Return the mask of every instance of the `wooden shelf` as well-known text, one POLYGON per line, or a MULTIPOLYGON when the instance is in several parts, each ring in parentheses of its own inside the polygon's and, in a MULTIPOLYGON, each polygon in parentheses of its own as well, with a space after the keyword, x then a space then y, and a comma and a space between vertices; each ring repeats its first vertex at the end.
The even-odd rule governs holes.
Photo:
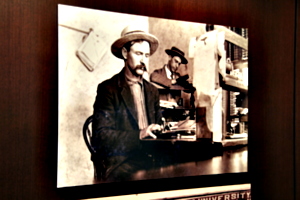
POLYGON ((219 70, 219 74, 222 78, 221 81, 220 85, 221 83, 222 88, 227 90, 234 91, 240 91, 247 92, 248 90, 248 86, 244 84, 245 83, 241 80, 232 76, 233 75, 226 74, 222 74, 219 70))
POLYGON ((230 147, 242 145, 247 145, 248 143, 248 137, 244 137, 246 138, 229 139, 226 139, 222 140, 222 146, 225 147, 230 147))
POLYGON ((240 35, 234 32, 223 26, 217 26, 216 24, 215 29, 219 31, 224 31, 225 33, 225 40, 234 44, 246 50, 248 50, 248 39, 243 37, 240 35))
POLYGON ((223 77, 224 83, 229 86, 230 86, 246 91, 248 90, 248 86, 247 86, 242 82, 244 81, 233 79, 235 78, 226 77, 224 79, 223 77))

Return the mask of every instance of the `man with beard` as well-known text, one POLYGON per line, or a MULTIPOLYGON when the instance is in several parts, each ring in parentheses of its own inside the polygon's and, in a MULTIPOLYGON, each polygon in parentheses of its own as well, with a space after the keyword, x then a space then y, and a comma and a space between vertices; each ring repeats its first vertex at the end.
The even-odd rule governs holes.
POLYGON ((92 145, 97 153, 91 156, 95 167, 96 177, 111 181, 118 181, 130 179, 130 175, 139 169, 144 169, 148 167, 147 158, 150 158, 146 151, 143 151, 141 140, 147 138, 156 138, 156 135, 152 132, 161 130, 161 113, 159 103, 159 94, 157 88, 143 78, 143 74, 147 71, 149 56, 155 52, 159 43, 157 38, 139 28, 132 26, 128 26, 121 32, 121 37, 112 44, 111 49, 114 56, 124 60, 124 66, 122 70, 111 78, 99 84, 98 86, 96 99, 94 105, 93 122, 92 126, 93 132, 91 140, 92 145))

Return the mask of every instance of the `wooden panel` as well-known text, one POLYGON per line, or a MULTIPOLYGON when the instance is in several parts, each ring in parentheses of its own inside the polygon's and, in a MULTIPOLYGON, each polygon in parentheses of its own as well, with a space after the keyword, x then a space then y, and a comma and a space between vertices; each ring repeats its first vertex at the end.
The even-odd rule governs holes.
POLYGON ((249 117, 249 132, 255 134, 249 137, 249 141, 250 145, 249 149, 250 173, 254 176, 252 181, 253 199, 293 199, 293 148, 293 137, 294 133, 293 124, 293 93, 294 83, 293 72, 294 68, 293 61, 293 53, 294 39, 290 36, 294 31, 294 27, 292 21, 294 21, 294 5, 292 1, 286 2, 278 1, 266 4, 262 2, 256 5, 262 13, 258 14, 258 10, 253 10, 253 15, 259 15, 263 20, 252 21, 253 27, 249 39, 250 43, 249 46, 251 58, 249 60, 250 65, 249 90, 249 110, 251 110, 249 117), (282 30, 276 30, 276 27, 282 27, 282 30), (282 39, 276 40, 276 38, 285 38, 288 40, 282 39))
MULTIPOLYGON (((0 182, 1 186, 0 193, 2 199, 63 199, 62 193, 56 190, 57 114, 58 99, 57 42, 57 3, 143 15, 197 22, 204 22, 232 26, 249 28, 249 144, 249 169, 251 176, 253 199, 294 199, 294 118, 294 62, 295 0, 275 0, 271 1, 253 0, 225 0, 221 1, 201 0, 191 0, 187 1, 177 0, 139 0, 105 0, 101 1, 93 0, 64 0, 60 1, 46 0, 2 0, 0 4, 1 11, 0 34, 1 38, 0 99, 0 125, 2 132, 0 137, 1 177, 0 182)), ((180 183, 178 179, 174 179, 173 184, 165 185, 154 181, 144 185, 142 192, 181 187, 192 188, 205 184, 198 180, 212 181, 213 179, 193 177, 180 183)), ((72 196, 78 198, 91 197, 91 195, 104 195, 103 191, 99 191, 94 187, 93 193, 86 192, 91 188, 84 187, 75 189, 67 188, 63 193, 72 192, 72 196)), ((117 189, 114 194, 130 192, 136 192, 133 188, 117 189)), ((225 178, 216 184, 226 184, 228 176, 220 176, 225 178)), ((128 185, 138 187, 137 183, 128 185)), ((298 95, 299 85, 297 81, 297 87, 298 95)), ((299 136, 295 142, 299 143, 299 136)), ((297 156, 300 149, 296 149, 297 156)), ((297 107, 299 111, 299 102, 297 107)))
POLYGON ((295 161, 295 177, 294 175, 295 181, 295 198, 293 199, 300 199, 300 146, 299 148, 300 140, 300 89, 300 39, 299 41, 300 35, 300 12, 299 14, 300 9, 300 5, 298 2, 296 7, 297 11, 296 22, 298 23, 295 23, 297 29, 296 30, 295 38, 296 36, 295 60, 295 110, 295 136, 294 141, 295 141, 294 145, 295 149, 295 153, 294 157, 295 161))

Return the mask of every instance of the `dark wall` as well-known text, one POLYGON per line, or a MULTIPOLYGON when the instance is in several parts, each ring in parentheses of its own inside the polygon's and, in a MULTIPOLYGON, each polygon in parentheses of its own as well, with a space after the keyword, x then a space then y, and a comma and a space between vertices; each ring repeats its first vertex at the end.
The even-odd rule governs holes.
POLYGON ((300 28, 299 30, 300 24, 300 19, 299 14, 300 4, 298 3, 297 2, 296 9, 297 7, 296 27, 296 33, 295 35, 297 39, 296 38, 295 44, 296 42, 295 57, 295 86, 296 84, 295 91, 295 132, 294 136, 295 142, 295 156, 294 154, 295 162, 295 176, 294 176, 296 181, 295 188, 295 194, 296 198, 300 198, 300 185, 298 180, 300 180, 300 169, 299 171, 300 165, 300 156, 299 158, 300 152, 300 148, 298 144, 300 144, 300 134, 299 136, 300 128, 300 118, 298 113, 300 113, 300 97, 299 99, 300 93, 300 81, 299 83, 300 77, 300 49, 299 50, 300 44, 300 39, 299 41, 300 35, 300 28))
MULTIPOLYGON (((57 42, 57 3, 105 10, 196 22, 203 22, 249 28, 249 134, 249 178, 252 184, 252 199, 299 199, 299 187, 297 183, 299 159, 295 159, 299 153, 299 136, 295 133, 299 132, 299 109, 299 98, 296 98, 299 93, 299 71, 296 67, 299 62, 299 51, 295 45, 299 46, 299 40, 296 36, 300 36, 296 24, 296 17, 297 0, 275 0, 271 1, 261 0, 225 0, 221 1, 201 0, 101 0, 64 0, 60 1, 50 0, 1 0, 0 5, 0 57, 0 92, 0 126, 2 130, 0 137, 0 193, 1 199, 65 199, 68 191, 59 192, 56 188, 57 134, 58 97, 57 42)), ((81 193, 82 189, 69 196, 76 197, 91 197, 86 193, 81 193)), ((196 182, 187 187, 199 187, 202 183, 196 182)), ((150 189, 145 188, 141 191, 152 191, 150 185, 150 189)), ((132 190, 120 190, 124 193, 132 190)))

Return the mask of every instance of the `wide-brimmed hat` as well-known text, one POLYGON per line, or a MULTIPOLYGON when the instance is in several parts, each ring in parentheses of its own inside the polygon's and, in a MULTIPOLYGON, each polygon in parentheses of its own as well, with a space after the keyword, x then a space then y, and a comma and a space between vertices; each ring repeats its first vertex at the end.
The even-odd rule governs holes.
POLYGON ((165 52, 169 55, 173 56, 177 56, 180 57, 182 62, 180 63, 184 64, 187 64, 188 62, 186 58, 183 56, 185 55, 183 51, 182 51, 176 47, 173 46, 171 49, 166 49, 165 52))
POLYGON ((148 41, 150 45, 150 55, 151 55, 157 50, 159 43, 158 39, 153 35, 149 33, 146 32, 144 28, 136 26, 137 25, 130 25, 126 27, 125 27, 121 33, 121 37, 112 44, 111 48, 111 52, 117 57, 123 59, 122 52, 122 47, 128 42, 141 39, 144 40, 148 41))

